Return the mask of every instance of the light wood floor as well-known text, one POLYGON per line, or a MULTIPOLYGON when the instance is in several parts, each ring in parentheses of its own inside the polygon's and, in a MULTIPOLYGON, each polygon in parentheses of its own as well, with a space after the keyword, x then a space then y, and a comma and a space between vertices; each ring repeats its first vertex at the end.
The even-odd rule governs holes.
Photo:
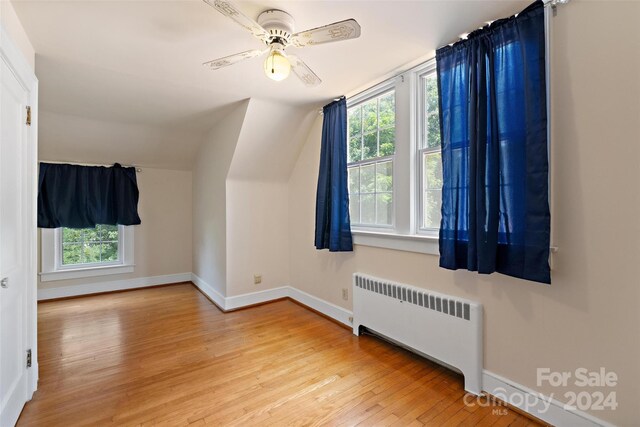
POLYGON ((401 349, 369 336, 356 337, 349 331, 290 301, 281 301, 224 315, 189 283, 171 286, 40 303, 38 310, 40 381, 38 390, 21 415, 18 426, 139 425, 350 425, 428 425, 443 426, 472 425, 517 426, 535 425, 530 420, 499 406, 504 415, 493 413, 493 407, 465 406, 463 400, 462 377, 401 349))

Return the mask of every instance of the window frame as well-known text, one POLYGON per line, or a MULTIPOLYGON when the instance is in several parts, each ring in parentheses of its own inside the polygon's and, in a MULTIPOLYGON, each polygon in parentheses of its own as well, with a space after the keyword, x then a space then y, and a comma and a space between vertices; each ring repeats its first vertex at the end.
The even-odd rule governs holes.
MULTIPOLYGON (((416 202, 415 217, 415 234, 435 237, 439 237, 439 228, 431 228, 423 227, 424 221, 424 183, 425 173, 423 161, 423 155, 435 152, 439 150, 421 146, 426 137, 426 126, 425 119, 426 113, 425 104, 426 100, 424 90, 423 82, 429 75, 436 74, 437 79, 437 68, 435 60, 431 60, 420 65, 412 70, 414 75, 415 87, 411 90, 416 94, 415 111, 415 121, 416 128, 415 149, 416 175, 414 181, 416 184, 416 191, 415 198, 416 202)), ((441 145, 439 149, 441 151, 441 145)))
MULTIPOLYGON (((391 161, 392 167, 392 190, 393 204, 390 224, 373 224, 351 223, 352 229, 363 231, 382 232, 393 232, 396 227, 397 192, 396 179, 396 164, 398 141, 397 126, 398 128, 397 113, 397 88, 395 82, 391 79, 374 86, 352 97, 347 98, 347 115, 350 108, 358 106, 392 91, 394 92, 394 105, 395 109, 394 126, 395 137, 394 144, 395 149, 393 155, 389 155, 361 160, 349 163, 347 158, 347 172, 350 167, 359 166, 376 165, 380 163, 391 161)), ((347 126, 347 146, 350 137, 347 126)), ((359 209, 360 215, 362 216, 361 209, 359 209)), ((378 129, 378 139, 379 137, 379 127, 378 129)), ((377 212, 377 200, 376 202, 376 210, 377 212)))
POLYGON ((118 261, 99 263, 93 263, 66 265, 62 265, 62 228, 50 229, 41 229, 41 252, 42 270, 40 274, 40 280, 44 282, 116 274, 130 273, 134 271, 134 227, 118 225, 118 261))
POLYGON ((395 88, 395 128, 396 134, 393 164, 393 195, 394 199, 393 214, 393 227, 365 226, 354 224, 351 229, 355 245, 376 247, 435 255, 439 255, 438 230, 420 230, 420 211, 422 207, 422 200, 420 194, 422 190, 422 178, 421 159, 418 155, 419 142, 423 131, 420 113, 422 99, 420 81, 420 76, 436 70, 436 62, 433 58, 350 97, 347 97, 347 107, 354 106, 380 95, 385 91, 395 88))

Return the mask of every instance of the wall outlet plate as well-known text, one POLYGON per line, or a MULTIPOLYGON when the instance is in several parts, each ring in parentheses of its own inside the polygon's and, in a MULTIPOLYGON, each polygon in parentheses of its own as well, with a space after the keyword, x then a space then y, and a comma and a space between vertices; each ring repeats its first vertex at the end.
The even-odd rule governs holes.
POLYGON ((348 290, 347 288, 343 288, 342 291, 342 299, 346 301, 348 300, 349 296, 348 290))
POLYGON ((262 281, 262 275, 260 274, 254 274, 254 284, 260 284, 262 281))

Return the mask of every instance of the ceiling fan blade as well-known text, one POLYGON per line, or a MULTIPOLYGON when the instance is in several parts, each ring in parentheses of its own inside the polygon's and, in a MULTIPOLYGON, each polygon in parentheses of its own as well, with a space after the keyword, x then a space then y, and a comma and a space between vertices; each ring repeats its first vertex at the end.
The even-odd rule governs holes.
POLYGON ((339 41, 356 38, 360 37, 361 31, 360 26, 356 20, 352 19, 346 20, 294 34, 291 39, 292 44, 297 47, 301 47, 339 41))
POLYGON ((251 50, 217 59, 203 63, 203 65, 208 67, 213 70, 215 70, 234 64, 243 60, 253 58, 261 55, 267 52, 269 49, 259 50, 251 50))
POLYGON ((286 55, 290 61, 293 71, 300 80, 307 86, 311 87, 319 85, 323 81, 300 59, 294 55, 286 55))
POLYGON ((237 6, 233 2, 226 0, 203 0, 208 4, 227 17, 233 20, 238 24, 250 32, 256 37, 264 42, 268 42, 270 38, 270 34, 256 22, 241 12, 237 6))

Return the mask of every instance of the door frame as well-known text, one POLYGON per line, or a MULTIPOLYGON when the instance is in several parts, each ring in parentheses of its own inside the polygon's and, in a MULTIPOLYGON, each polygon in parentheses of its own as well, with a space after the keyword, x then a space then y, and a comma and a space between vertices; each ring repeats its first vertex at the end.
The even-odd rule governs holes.
POLYGON ((28 172, 27 185, 31 190, 26 200, 26 212, 29 212, 28 224, 29 234, 27 238, 28 253, 27 268, 26 310, 25 317, 27 328, 27 342, 32 351, 32 361, 31 368, 27 370, 27 401, 31 399, 37 388, 38 380, 37 315, 37 207, 38 181, 37 145, 38 127, 38 81, 34 71, 20 50, 12 40, 0 22, 0 60, 4 62, 13 73, 28 94, 28 101, 31 108, 31 124, 27 129, 27 164, 25 168, 28 172))

